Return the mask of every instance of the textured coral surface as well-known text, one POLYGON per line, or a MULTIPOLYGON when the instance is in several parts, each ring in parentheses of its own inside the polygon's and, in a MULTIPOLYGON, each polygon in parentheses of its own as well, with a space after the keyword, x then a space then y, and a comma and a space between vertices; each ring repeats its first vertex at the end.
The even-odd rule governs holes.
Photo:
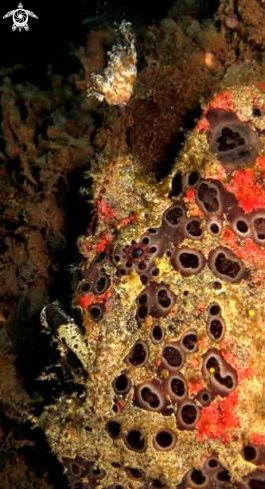
MULTIPOLYGON (((79 241, 79 248, 83 256, 73 301, 82 314, 83 332, 66 315, 57 322, 56 329, 60 353, 63 359, 69 349, 79 358, 86 393, 81 400, 69 395, 60 397, 56 406, 45 407, 40 426, 46 431, 51 447, 67 467, 71 487, 148 487, 235 487, 264 488, 265 472, 261 469, 265 461, 264 354, 265 200, 264 174, 265 170, 264 136, 265 122, 265 95, 257 85, 223 91, 213 98, 193 132, 188 136, 182 152, 170 174, 162 183, 149 182, 131 155, 122 150, 101 156, 101 165, 92 168, 95 224, 79 241)), ((43 325, 48 328, 54 305, 43 310, 43 325)))

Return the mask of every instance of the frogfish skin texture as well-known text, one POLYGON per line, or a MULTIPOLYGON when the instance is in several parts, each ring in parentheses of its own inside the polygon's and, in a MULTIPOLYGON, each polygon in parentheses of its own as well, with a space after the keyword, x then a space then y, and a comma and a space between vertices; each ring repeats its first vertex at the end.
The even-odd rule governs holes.
MULTIPOLYGON (((92 230, 80 238, 78 245, 83 257, 72 301, 82 314, 82 329, 66 316, 55 331, 61 358, 65 363, 69 351, 79 360, 79 366, 72 375, 86 387, 84 396, 65 394, 58 398, 57 404, 46 407, 41 419, 41 426, 45 431, 52 449, 65 466, 71 487, 115 489, 140 488, 265 488, 265 281, 265 85, 236 87, 217 94, 204 111, 194 130, 187 136, 185 145, 170 174, 163 182, 155 183, 128 153, 116 150, 100 157, 91 170, 93 182, 94 225, 92 230)), ((52 305, 43 310, 43 322, 48 329, 52 305)))

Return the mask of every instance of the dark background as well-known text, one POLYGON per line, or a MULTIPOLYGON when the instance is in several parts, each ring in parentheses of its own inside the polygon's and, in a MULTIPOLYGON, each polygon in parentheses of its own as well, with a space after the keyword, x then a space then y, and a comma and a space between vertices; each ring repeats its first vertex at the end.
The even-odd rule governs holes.
POLYGON ((21 2, 24 9, 34 12, 38 17, 38 19, 30 17, 28 23, 29 27, 29 31, 21 30, 12 31, 12 27, 13 21, 11 16, 3 20, 3 16, 9 11, 18 8, 19 0, 5 0, 0 2, 0 47, 1 45, 0 64, 3 66, 13 66, 15 62, 25 64, 28 76, 36 79, 45 73, 48 64, 55 64, 55 70, 61 71, 65 71, 66 63, 71 59, 70 55, 69 42, 73 42, 78 45, 82 44, 85 40, 85 30, 82 24, 83 19, 87 16, 93 15, 96 9, 96 2, 90 2, 82 0, 78 0, 70 2, 56 1, 52 2, 26 0, 21 2))
MULTIPOLYGON (((24 71, 24 77, 28 76, 33 81, 38 81, 44 75, 49 64, 54 65, 54 71, 68 73, 75 71, 75 65, 76 61, 71 54, 71 47, 77 47, 85 43, 87 31, 103 22, 118 22, 125 18, 133 23, 144 25, 159 21, 165 16, 172 4, 177 3, 171 0, 166 0, 153 2, 149 1, 117 0, 112 1, 78 0, 68 1, 22 0, 23 8, 37 14, 38 20, 29 16, 29 31, 12 31, 12 16, 5 19, 2 18, 8 11, 17 9, 19 0, 1 0, 0 5, 0 66, 12 66, 16 63, 25 64, 27 75, 24 71), (90 19, 90 22, 84 25, 84 19, 90 19)), ((211 17, 218 6, 218 0, 198 0, 202 14, 211 17)), ((182 0, 177 0, 180 5, 182 0)))
POLYGON ((25 63, 30 75, 40 73, 51 63, 60 71, 64 69, 66 64, 69 60, 69 43, 73 43, 77 46, 85 43, 87 28, 83 23, 84 19, 91 18, 90 27, 96 26, 105 12, 114 18, 119 16, 122 10, 128 17, 133 17, 136 13, 141 20, 148 23, 152 19, 164 14, 172 3, 168 0, 159 3, 154 7, 131 1, 124 2, 120 1, 110 2, 87 0, 60 1, 56 0, 47 2, 43 1, 22 0, 23 8, 32 11, 37 15, 39 19, 29 18, 29 31, 12 31, 13 17, 2 19, 8 11, 18 8, 19 0, 6 0, 0 2, 0 42, 1 47, 0 65, 12 65, 16 63, 25 63))

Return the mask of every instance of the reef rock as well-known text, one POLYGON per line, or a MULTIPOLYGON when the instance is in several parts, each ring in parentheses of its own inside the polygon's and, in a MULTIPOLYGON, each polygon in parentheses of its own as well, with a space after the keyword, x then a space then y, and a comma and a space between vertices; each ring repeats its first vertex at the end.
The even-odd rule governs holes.
POLYGON ((82 328, 52 303, 42 311, 42 321, 46 331, 54 333, 62 365, 67 363, 75 383, 83 387, 78 394, 70 392, 59 396, 56 403, 45 407, 39 422, 53 450, 66 467, 71 488, 198 488, 228 487, 265 488, 265 419, 264 390, 265 365, 264 332, 265 308, 265 150, 264 141, 265 119, 265 85, 234 88, 218 94, 204 110, 202 118, 190 134, 170 174, 163 182, 154 183, 125 151, 114 151, 99 157, 90 171, 93 181, 94 220, 87 234, 79 239, 79 249, 83 257, 72 302, 82 315, 82 328))

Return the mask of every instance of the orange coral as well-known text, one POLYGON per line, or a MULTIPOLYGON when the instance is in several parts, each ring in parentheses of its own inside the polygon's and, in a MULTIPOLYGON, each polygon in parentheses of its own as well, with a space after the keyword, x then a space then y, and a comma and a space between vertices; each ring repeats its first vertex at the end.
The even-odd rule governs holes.
POLYGON ((193 189, 189 189, 186 194, 186 197, 188 201, 194 201, 195 199, 195 189, 191 188, 193 189))
POLYGON ((224 110, 236 112, 236 108, 234 103, 232 94, 230 91, 226 90, 227 91, 222 92, 214 97, 212 101, 209 105, 209 108, 216 109, 222 109, 224 110))
POLYGON ((88 293, 78 298, 78 302, 81 307, 85 309, 86 309, 92 304, 99 303, 103 303, 107 301, 111 296, 111 292, 107 291, 105 293, 99 296, 95 296, 91 293, 88 293))
POLYGON ((251 434, 251 442, 256 445, 265 445, 265 435, 255 432, 251 434))
POLYGON ((136 217, 132 215, 130 216, 129 216, 120 220, 117 225, 117 227, 123 227, 132 222, 135 218, 136 217))
POLYGON ((202 410, 201 417, 197 425, 199 440, 204 441, 208 439, 220 439, 223 443, 227 443, 233 439, 232 429, 240 428, 240 421, 236 414, 235 409, 238 403, 238 392, 234 390, 226 399, 217 398, 210 406, 206 407, 202 410))
POLYGON ((113 218, 114 216, 115 218, 117 217, 117 213, 116 211, 112 209, 111 205, 105 200, 101 197, 100 197, 97 202, 97 207, 98 211, 105 220, 108 221, 108 220, 113 218))
POLYGON ((189 392, 193 394, 198 393, 199 391, 205 387, 203 380, 198 382, 189 382, 189 392))
POLYGON ((98 244, 97 244, 95 249, 97 253, 99 253, 105 250, 107 246, 113 239, 114 238, 110 235, 107 235, 103 236, 98 244))
POLYGON ((257 182, 254 169, 248 168, 244 170, 239 170, 235 172, 232 182, 232 187, 234 191, 235 195, 238 200, 240 207, 247 213, 248 213, 256 209, 265 208, 265 191, 264 186, 257 182))
POLYGON ((265 177, 265 157, 263 156, 261 156, 257 158, 256 162, 257 168, 262 172, 264 179, 265 177))
POLYGON ((195 128, 196 131, 199 132, 205 132, 209 130, 209 123, 207 118, 205 117, 203 117, 197 124, 195 128))

